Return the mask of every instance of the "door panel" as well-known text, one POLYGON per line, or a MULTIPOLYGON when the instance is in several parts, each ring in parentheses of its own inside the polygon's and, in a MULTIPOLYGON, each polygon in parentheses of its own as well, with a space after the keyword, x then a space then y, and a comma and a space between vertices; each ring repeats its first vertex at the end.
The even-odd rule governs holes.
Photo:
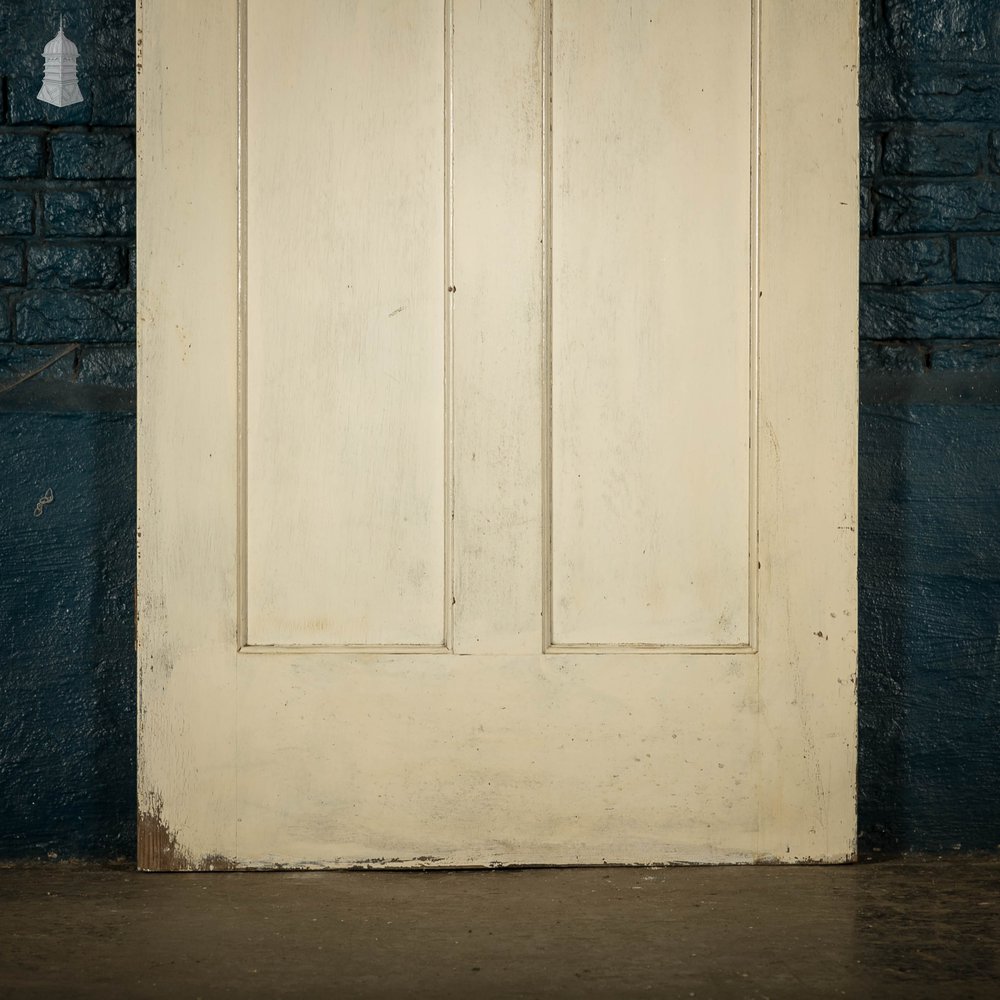
POLYGON ((441 0, 411 0, 401 5, 249 1, 246 25, 245 180, 246 350, 246 642, 251 645, 407 645, 441 647, 445 644, 446 460, 445 183, 444 40, 441 0))
POLYGON ((142 0, 139 22, 140 518, 138 619, 140 867, 156 869, 843 860, 854 855, 854 497, 856 385, 856 10, 852 3, 731 0, 519 0, 513 3, 317 0, 142 0), (211 116, 194 113, 208 91, 217 96, 211 116))
POLYGON ((245 866, 444 866, 701 862, 748 862, 758 855, 758 813, 756 673, 748 656, 710 663, 699 657, 674 657, 666 670, 648 653, 613 657, 583 653, 520 657, 424 655, 418 673, 410 673, 389 655, 327 660, 327 655, 287 656, 278 665, 259 655, 240 665, 237 733, 240 750, 238 860, 245 866), (303 765, 302 734, 307 733, 308 764, 303 765))
POLYGON ((552 641, 558 645, 746 646, 750 644, 751 544, 755 534, 751 499, 753 314, 751 305, 756 99, 752 5, 728 0, 612 1, 564 0, 554 5, 552 28, 552 641))

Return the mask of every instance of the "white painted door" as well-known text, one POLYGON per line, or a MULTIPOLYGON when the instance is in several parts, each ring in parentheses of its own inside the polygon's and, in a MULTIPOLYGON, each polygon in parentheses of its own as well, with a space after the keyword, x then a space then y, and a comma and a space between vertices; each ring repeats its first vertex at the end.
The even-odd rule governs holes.
POLYGON ((818 0, 139 0, 140 537, 138 610, 140 867, 150 868, 479 865, 846 860, 855 845, 856 4, 818 0))

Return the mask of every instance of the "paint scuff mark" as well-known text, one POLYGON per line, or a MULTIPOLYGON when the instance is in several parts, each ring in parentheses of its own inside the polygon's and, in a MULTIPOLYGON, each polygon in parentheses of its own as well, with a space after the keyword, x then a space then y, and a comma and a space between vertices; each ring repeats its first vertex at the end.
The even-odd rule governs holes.
POLYGON ((164 822, 162 816, 162 799, 154 792, 151 810, 140 810, 138 817, 138 868, 144 871, 232 871, 238 868, 235 862, 221 855, 210 855, 197 859, 192 858, 179 844, 175 835, 164 822))

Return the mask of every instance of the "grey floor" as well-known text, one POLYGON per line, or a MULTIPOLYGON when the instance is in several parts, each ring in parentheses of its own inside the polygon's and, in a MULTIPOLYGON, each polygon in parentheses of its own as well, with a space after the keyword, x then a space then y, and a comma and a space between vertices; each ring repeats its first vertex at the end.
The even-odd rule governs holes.
POLYGON ((155 875, 69 864, 0 868, 0 997, 665 997, 696 998, 925 997, 1000 997, 1000 858, 909 859, 845 867, 598 869, 444 872, 254 873, 155 875))

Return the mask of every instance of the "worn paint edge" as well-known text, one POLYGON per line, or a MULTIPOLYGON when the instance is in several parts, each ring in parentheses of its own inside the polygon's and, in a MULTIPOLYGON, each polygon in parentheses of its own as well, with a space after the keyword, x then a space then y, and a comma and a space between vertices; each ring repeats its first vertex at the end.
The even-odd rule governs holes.
POLYGON ((139 810, 137 820, 137 866, 140 871, 150 872, 233 871, 238 867, 235 862, 221 855, 211 855, 195 858, 182 848, 176 837, 162 819, 162 804, 158 796, 153 796, 154 802, 151 810, 139 810))

